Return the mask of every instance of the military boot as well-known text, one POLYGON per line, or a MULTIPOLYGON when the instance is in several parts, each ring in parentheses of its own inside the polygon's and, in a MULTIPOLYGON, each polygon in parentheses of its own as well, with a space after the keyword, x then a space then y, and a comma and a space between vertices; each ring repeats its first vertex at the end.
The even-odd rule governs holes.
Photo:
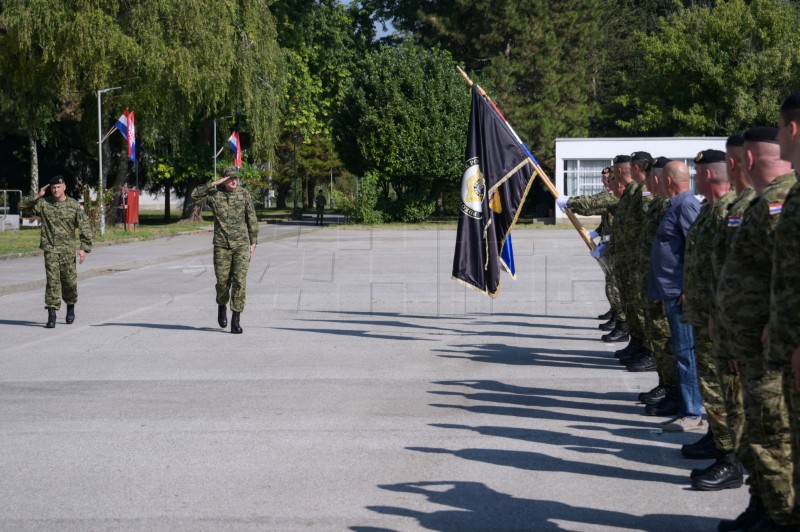
POLYGON ((721 520, 718 526, 718 532, 731 532, 748 529, 759 521, 765 515, 766 511, 761 498, 756 495, 751 494, 750 502, 746 510, 734 520, 721 520))
POLYGON ((55 328, 56 324, 57 315, 56 314, 56 310, 54 309, 48 308, 48 320, 45 326, 47 328, 55 328))
POLYGON ((628 344, 623 348, 614 352, 614 358, 629 357, 634 354, 638 352, 642 347, 642 345, 638 338, 631 336, 628 344))
POLYGON ((232 312, 231 327, 231 333, 236 334, 240 334, 244 331, 240 326, 240 312, 234 311, 232 312))
POLYGON ((597 319, 604 320, 608 320, 613 318, 614 314, 613 309, 609 309, 608 311, 602 314, 598 315, 597 319))
POLYGON ((227 319, 226 306, 224 305, 218 305, 218 323, 221 328, 226 328, 228 323, 227 319))
POLYGON ((655 358, 650 352, 645 352, 645 355, 638 359, 632 361, 626 365, 626 369, 630 372, 644 372, 657 371, 657 367, 655 358))
POLYGON ((656 402, 665 396, 666 392, 666 388, 663 383, 663 377, 659 372, 658 377, 658 384, 654 388, 647 392, 643 392, 638 395, 638 401, 645 404, 652 404, 656 402))
POLYGON ((699 475, 692 478, 692 487, 697 490, 706 491, 716 491, 724 489, 738 488, 743 485, 743 475, 741 465, 733 451, 718 454, 717 460, 707 471, 705 474, 699 475))
MULTIPOLYGON (((708 432, 701 438, 697 441, 691 444, 684 444, 680 450, 682 455, 688 459, 709 459, 717 457, 717 452, 713 437, 713 431, 709 428, 708 432)), ((706 470, 693 470, 692 478, 698 474, 702 474, 706 470)))
POLYGON ((605 331, 612 331, 616 326, 616 319, 612 316, 609 320, 599 325, 598 326, 599 329, 605 331))
POLYGON ((673 386, 668 389, 664 398, 654 404, 645 405, 645 413, 652 416, 671 417, 677 415, 680 410, 681 404, 679 388, 677 386, 673 386))
POLYGON ((616 342, 624 342, 629 340, 629 330, 628 326, 626 322, 618 320, 616 323, 616 328, 607 334, 602 336, 602 340, 607 343, 616 342))
POLYGON ((67 311, 65 320, 67 324, 72 324, 75 320, 74 304, 67 304, 67 311))

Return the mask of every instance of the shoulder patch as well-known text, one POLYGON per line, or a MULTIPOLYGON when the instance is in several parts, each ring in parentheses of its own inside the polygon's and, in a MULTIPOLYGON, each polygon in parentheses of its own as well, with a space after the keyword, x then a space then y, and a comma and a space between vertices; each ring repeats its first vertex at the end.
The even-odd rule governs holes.
POLYGON ((643 190, 642 192, 642 196, 645 197, 651 196, 651 192, 647 190, 643 190))
POLYGON ((728 219, 727 227, 738 228, 741 224, 741 217, 739 216, 729 216, 728 219))
POLYGON ((774 215, 779 214, 782 212, 783 204, 782 202, 778 202, 774 203, 770 203, 769 206, 769 211, 770 215, 774 215))

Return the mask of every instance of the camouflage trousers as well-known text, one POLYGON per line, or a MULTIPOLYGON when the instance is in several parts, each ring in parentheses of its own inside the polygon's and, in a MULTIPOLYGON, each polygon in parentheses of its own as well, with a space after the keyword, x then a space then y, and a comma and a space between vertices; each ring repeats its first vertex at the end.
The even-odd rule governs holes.
POLYGON ((721 388, 721 383, 717 368, 717 362, 714 356, 712 342, 708 337, 707 327, 693 326, 694 346, 699 385, 702 399, 707 415, 708 422, 714 438, 715 445, 718 450, 726 453, 734 450, 734 445, 728 425, 728 415, 721 388))
POLYGON ((782 371, 783 375, 784 395, 787 405, 787 409, 789 413, 793 466, 793 482, 795 493, 795 523, 800 519, 800 393, 795 386, 795 380, 794 375, 791 369, 791 362, 788 362, 782 371))
POLYGON ((607 273, 605 277, 605 293, 611 308, 616 317, 621 313, 620 304, 619 292, 614 282, 613 273, 607 273))
POLYGON ((245 305, 246 278, 249 266, 249 246, 245 245, 232 249, 214 246, 214 267, 216 278, 216 301, 218 305, 226 305, 230 299, 230 309, 235 312, 242 312, 245 305))
POLYGON ((609 285, 613 286, 612 293, 614 299, 609 298, 613 311, 614 309, 616 319, 620 321, 626 321, 625 307, 622 303, 620 289, 619 289, 622 272, 622 266, 618 264, 616 258, 612 257, 610 275, 607 276, 607 295, 609 285))
POLYGON ((655 303, 648 300, 645 304, 645 346, 653 355, 656 361, 657 370, 665 387, 678 386, 675 358, 672 347, 669 325, 666 318, 663 314, 663 309, 661 303, 655 303))
POLYGON ((626 263, 622 270, 618 285, 619 289, 621 302, 624 309, 631 335, 641 340, 644 340, 645 334, 644 316, 640 294, 640 275, 637 269, 629 265, 636 260, 630 259, 626 259, 626 263))
POLYGON ((735 342, 730 344, 733 357, 737 362, 742 386, 745 420, 744 429, 756 463, 756 487, 771 517, 779 524, 788 524, 793 521, 794 495, 792 480, 793 475, 788 413, 784 399, 783 376, 781 371, 765 370, 760 333, 763 327, 743 334, 740 330, 735 342))
POLYGON ((46 275, 45 308, 59 310, 62 299, 68 304, 75 304, 78 298, 77 285, 76 258, 75 252, 62 253, 54 252, 45 252, 44 256, 46 275))

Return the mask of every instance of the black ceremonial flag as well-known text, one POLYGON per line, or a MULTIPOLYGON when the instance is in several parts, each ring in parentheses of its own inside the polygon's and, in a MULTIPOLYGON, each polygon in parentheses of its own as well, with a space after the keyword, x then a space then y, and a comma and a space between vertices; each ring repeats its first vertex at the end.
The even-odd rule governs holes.
POLYGON ((499 290, 499 255, 503 244, 514 225, 521 205, 532 182, 533 165, 516 135, 496 108, 473 85, 472 92, 472 101, 461 193, 462 198, 453 268, 453 278, 495 298, 499 290))

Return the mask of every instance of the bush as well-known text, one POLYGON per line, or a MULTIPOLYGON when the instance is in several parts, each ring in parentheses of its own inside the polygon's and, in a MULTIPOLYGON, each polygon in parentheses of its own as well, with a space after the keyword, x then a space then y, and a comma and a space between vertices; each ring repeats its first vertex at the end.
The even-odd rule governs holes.
POLYGON ((358 196, 353 200, 339 193, 335 193, 335 200, 343 213, 347 217, 348 222, 371 225, 375 224, 379 224, 384 221, 382 212, 376 209, 379 194, 378 177, 374 173, 368 172, 363 178, 358 188, 358 196))

